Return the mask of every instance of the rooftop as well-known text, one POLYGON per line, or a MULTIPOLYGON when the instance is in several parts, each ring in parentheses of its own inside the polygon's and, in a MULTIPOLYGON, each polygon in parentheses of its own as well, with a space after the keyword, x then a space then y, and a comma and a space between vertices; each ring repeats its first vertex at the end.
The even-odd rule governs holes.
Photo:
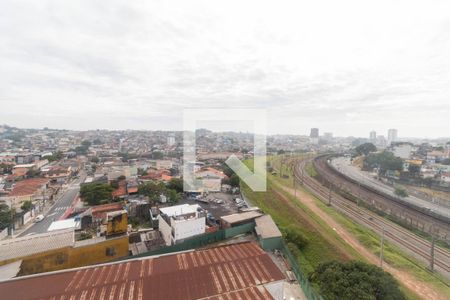
POLYGON ((256 226, 255 229, 258 235, 264 238, 281 237, 282 235, 280 231, 270 215, 265 215, 255 219, 256 226))
POLYGON ((0 283, 0 294, 7 299, 104 299, 106 295, 111 299, 174 299, 274 299, 265 287, 267 284, 284 280, 284 276, 269 256, 255 242, 246 242, 237 244, 226 245, 212 248, 143 259, 132 260, 95 266, 20 278, 0 283))
POLYGON ((160 212, 168 216, 169 217, 182 215, 196 213, 198 208, 199 208, 199 205, 195 204, 189 205, 191 204, 181 204, 183 205, 172 206, 168 207, 160 208, 160 212))
POLYGON ((74 245, 74 232, 72 228, 67 230, 62 230, 46 233, 22 237, 6 240, 0 242, 0 261, 16 258, 23 257, 37 253, 39 253, 50 250, 74 245))
POLYGON ((48 179, 40 178, 34 178, 32 179, 27 179, 16 182, 12 191, 9 195, 10 196, 21 196, 34 194, 37 190, 49 182, 49 180, 48 179))
POLYGON ((60 220, 52 222, 47 230, 48 232, 53 231, 64 229, 73 229, 79 227, 80 223, 81 222, 77 221, 73 218, 70 219, 60 220))
POLYGON ((220 217, 222 220, 230 224, 238 223, 241 222, 249 220, 254 219, 263 215, 263 214, 257 211, 248 211, 250 212, 238 213, 220 217))

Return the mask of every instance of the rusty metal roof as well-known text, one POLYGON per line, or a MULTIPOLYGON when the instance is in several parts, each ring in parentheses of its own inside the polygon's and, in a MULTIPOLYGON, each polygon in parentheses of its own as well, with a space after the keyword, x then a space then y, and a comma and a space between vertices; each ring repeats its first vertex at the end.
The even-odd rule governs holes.
POLYGON ((273 299, 264 287, 267 283, 284 280, 284 276, 268 255, 254 242, 240 243, 151 258, 132 260, 121 262, 40 275, 0 283, 0 295, 6 299, 140 299, 240 299, 273 299))

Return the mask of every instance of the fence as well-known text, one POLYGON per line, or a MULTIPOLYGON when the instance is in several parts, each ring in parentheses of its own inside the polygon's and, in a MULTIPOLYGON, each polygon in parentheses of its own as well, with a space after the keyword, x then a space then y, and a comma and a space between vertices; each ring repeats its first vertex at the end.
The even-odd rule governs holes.
MULTIPOLYGON (((255 227, 255 223, 250 223, 230 228, 219 230, 215 232, 209 233, 204 234, 187 239, 184 242, 170 246, 165 247, 144 253, 139 254, 132 257, 133 258, 164 254, 182 251, 203 247, 210 244, 222 241, 240 234, 248 233, 253 231, 255 227)), ((129 259, 130 257, 125 258, 129 259)))
POLYGON ((291 266, 292 270, 296 276, 297 280, 299 283, 304 293, 308 300, 323 300, 323 298, 315 292, 310 283, 306 277, 302 272, 299 266, 298 266, 296 258, 294 257, 284 242, 282 244, 281 250, 289 262, 291 266))

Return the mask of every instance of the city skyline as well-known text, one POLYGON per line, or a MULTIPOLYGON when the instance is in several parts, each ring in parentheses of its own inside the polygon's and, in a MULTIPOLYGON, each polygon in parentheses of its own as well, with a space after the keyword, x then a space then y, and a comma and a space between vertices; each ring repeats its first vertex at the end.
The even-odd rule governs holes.
MULTIPOLYGON (((375 136, 375 138, 384 138, 387 142, 389 139, 389 130, 394 130, 398 133, 397 129, 390 128, 385 133, 372 130, 365 135, 359 136, 353 135, 345 136, 337 135, 333 132, 327 131, 323 132, 320 128, 308 128, 308 132, 296 133, 268 133, 267 136, 284 135, 290 135, 294 136, 311 137, 311 131, 317 129, 320 131, 317 137, 326 139, 335 138, 349 138, 349 137, 366 139, 370 141, 372 140, 372 132, 375 136)), ((181 132, 184 130, 156 129, 139 129, 127 128, 115 129, 99 128, 83 129, 79 130, 75 129, 58 128, 42 127, 44 128, 30 127, 23 127, 13 126, 9 124, 0 124, 0 127, 5 126, 13 127, 22 130, 42 130, 46 129, 50 131, 53 130, 59 130, 78 131, 83 132, 100 130, 113 131, 144 131, 181 132)), ((247 134, 254 134, 253 130, 229 130, 226 128, 221 129, 220 127, 209 126, 202 126, 197 129, 200 130, 208 130, 215 133, 227 132, 247 134)), ((450 136, 444 136, 433 138, 420 137, 402 136, 397 136, 391 141, 396 141, 412 139, 428 139, 432 140, 437 139, 443 139, 450 138, 450 136)))

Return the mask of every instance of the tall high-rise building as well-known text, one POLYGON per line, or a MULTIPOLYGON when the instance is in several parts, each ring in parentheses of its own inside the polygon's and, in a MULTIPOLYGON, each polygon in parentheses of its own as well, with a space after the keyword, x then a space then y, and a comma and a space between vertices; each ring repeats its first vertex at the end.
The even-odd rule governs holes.
POLYGON ((333 133, 329 132, 325 132, 323 137, 325 137, 323 138, 327 141, 331 141, 333 138, 333 133))
POLYGON ((388 132, 388 145, 391 145, 391 143, 397 141, 398 136, 398 132, 397 129, 389 129, 388 132))
POLYGON ((174 143, 176 143, 174 134, 171 133, 167 138, 167 142, 168 146, 172 146, 176 144, 174 143))
POLYGON ((386 146, 386 140, 384 136, 382 135, 378 135, 376 139, 377 140, 376 144, 377 142, 377 147, 385 148, 386 146))
POLYGON ((376 142, 376 140, 377 136, 376 131, 371 131, 369 135, 369 138, 372 143, 376 142))
POLYGON ((311 138, 318 138, 319 136, 319 129, 317 128, 311 128, 310 137, 311 138))
POLYGON ((313 144, 317 145, 319 142, 319 129, 317 128, 311 128, 310 137, 310 142, 313 144))

